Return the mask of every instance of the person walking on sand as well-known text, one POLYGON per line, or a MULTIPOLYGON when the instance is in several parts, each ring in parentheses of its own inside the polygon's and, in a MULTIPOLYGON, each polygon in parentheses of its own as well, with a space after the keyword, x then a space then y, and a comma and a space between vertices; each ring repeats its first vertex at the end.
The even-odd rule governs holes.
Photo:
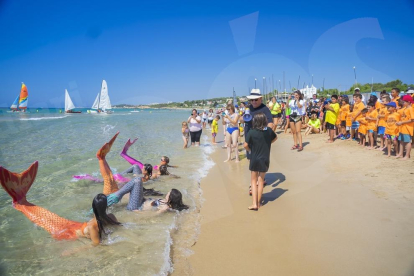
POLYGON ((244 143, 244 147, 251 155, 249 169, 251 172, 251 181, 253 204, 247 209, 257 211, 261 206, 261 200, 263 192, 264 182, 265 175, 269 168, 270 162, 270 154, 271 144, 277 140, 277 136, 273 130, 268 125, 267 116, 263 113, 256 113, 253 119, 252 128, 246 136, 246 142, 244 143))

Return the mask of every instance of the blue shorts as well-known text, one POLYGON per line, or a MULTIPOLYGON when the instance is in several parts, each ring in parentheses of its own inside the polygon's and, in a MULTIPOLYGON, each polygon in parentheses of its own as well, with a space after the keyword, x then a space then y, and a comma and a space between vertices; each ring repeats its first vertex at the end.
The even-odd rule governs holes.
POLYGON ((385 133, 385 127, 379 126, 378 129, 378 135, 384 135, 385 133))
POLYGON ((374 130, 368 130, 369 133, 374 133, 374 130))
POLYGON ((398 141, 404 142, 407 143, 411 143, 411 136, 408 134, 399 134, 398 141))
POLYGON ((358 129, 360 124, 358 123, 360 122, 355 121, 351 123, 353 124, 352 125, 351 129, 358 129))

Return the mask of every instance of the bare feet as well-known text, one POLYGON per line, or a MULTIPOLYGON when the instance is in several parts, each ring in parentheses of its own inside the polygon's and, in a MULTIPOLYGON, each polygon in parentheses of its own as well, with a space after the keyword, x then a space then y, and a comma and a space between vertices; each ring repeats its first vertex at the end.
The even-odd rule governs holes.
POLYGON ((229 159, 228 159, 223 162, 227 162, 231 160, 229 159))
POLYGON ((253 205, 251 206, 250 207, 249 205, 248 210, 257 211, 258 211, 258 207, 253 205))

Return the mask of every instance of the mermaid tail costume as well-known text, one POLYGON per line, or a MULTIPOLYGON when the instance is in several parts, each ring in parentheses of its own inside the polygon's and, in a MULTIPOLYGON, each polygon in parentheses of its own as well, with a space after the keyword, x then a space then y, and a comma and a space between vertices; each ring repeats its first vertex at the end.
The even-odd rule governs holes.
MULTIPOLYGON (((130 147, 130 146, 134 144, 138 138, 135 138, 132 142, 129 138, 125 145, 120 155, 128 162, 132 165, 138 165, 141 170, 144 166, 144 164, 137 160, 131 157, 127 154, 127 152, 130 147)), ((156 165, 152 167, 154 170, 158 170, 160 168, 156 165)))
POLYGON ((27 218, 37 225, 41 227, 51 234, 56 239, 60 240, 64 239, 69 240, 78 238, 77 231, 81 231, 82 234, 85 227, 86 227, 87 223, 76 222, 65 219, 39 206, 34 205, 26 200, 26 195, 34 181, 36 177, 38 169, 38 161, 35 161, 27 170, 21 173, 17 173, 11 172, 3 167, 0 166, 0 183, 13 200, 13 207, 24 214, 27 218))

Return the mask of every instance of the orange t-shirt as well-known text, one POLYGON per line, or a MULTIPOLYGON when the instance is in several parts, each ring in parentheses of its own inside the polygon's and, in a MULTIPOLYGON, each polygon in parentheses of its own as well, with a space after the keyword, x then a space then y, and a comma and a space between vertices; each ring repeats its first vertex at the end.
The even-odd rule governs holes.
POLYGON ((375 118, 375 120, 368 120, 367 118, 368 124, 368 130, 370 130, 377 131, 377 127, 376 125, 378 114, 377 110, 374 109, 372 112, 368 112, 366 116, 368 117, 375 118))
POLYGON ((340 119, 341 121, 345 121, 349 112, 350 112, 349 108, 349 104, 345 104, 344 106, 341 106, 340 111, 340 119))
MULTIPOLYGON (((399 113, 400 117, 400 121, 402 116, 403 116, 404 110, 406 108, 402 108, 400 109, 399 109, 395 112, 399 113)), ((398 129, 400 130, 397 132, 401 132, 401 127, 403 126, 399 126, 398 129)))
POLYGON ((358 121, 356 120, 362 116, 361 113, 357 116, 359 117, 355 117, 358 112, 365 108, 365 106, 363 102, 361 102, 357 104, 357 103, 354 104, 353 115, 353 117, 354 121, 358 121))
POLYGON ((358 130, 358 132, 363 134, 366 135, 367 133, 368 127, 367 129, 368 125, 368 121, 364 118, 366 117, 361 117, 357 120, 360 124, 358 130))
POLYGON ((375 105, 375 109, 377 109, 377 110, 381 108, 382 106, 382 104, 378 101, 376 101, 375 105))
POLYGON ((385 117, 381 118, 379 118, 379 121, 378 126, 385 127, 386 125, 386 123, 387 117, 389 113, 386 106, 385 105, 381 105, 383 106, 381 107, 379 113, 378 111, 378 115, 385 115, 385 117))
POLYGON ((346 127, 351 127, 352 125, 352 113, 348 113, 346 117, 346 127))
POLYGON ((400 121, 400 114, 397 112, 392 112, 394 113, 390 113, 387 118, 386 125, 385 134, 392 135, 398 135, 399 131, 399 127, 395 124, 400 121))
MULTIPOLYGON (((409 106, 409 107, 401 109, 402 110, 403 110, 401 118, 401 121, 406 121, 414 119, 414 108, 413 106, 409 106)), ((411 136, 413 136, 414 128, 414 122, 410 122, 412 123, 406 123, 401 125, 400 128, 400 133, 403 134, 407 134, 411 136)))
POLYGON ((397 97, 397 98, 391 100, 391 102, 395 102, 398 109, 399 105, 398 102, 400 98, 401 97, 397 97))

